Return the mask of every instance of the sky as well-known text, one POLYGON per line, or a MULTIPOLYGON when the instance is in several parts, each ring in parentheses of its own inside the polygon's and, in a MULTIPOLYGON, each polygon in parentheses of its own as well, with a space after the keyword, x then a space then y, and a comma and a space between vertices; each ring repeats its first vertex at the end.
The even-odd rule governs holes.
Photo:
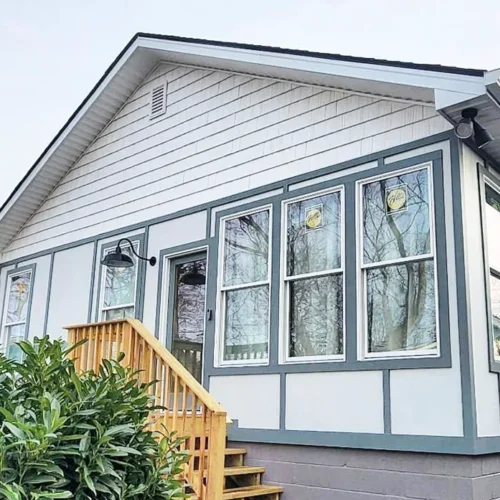
POLYGON ((0 0, 0 204, 4 201, 128 41, 137 31, 304 49, 359 56, 487 69, 500 67, 499 33, 500 23, 500 0, 315 0, 175 0, 0 0))

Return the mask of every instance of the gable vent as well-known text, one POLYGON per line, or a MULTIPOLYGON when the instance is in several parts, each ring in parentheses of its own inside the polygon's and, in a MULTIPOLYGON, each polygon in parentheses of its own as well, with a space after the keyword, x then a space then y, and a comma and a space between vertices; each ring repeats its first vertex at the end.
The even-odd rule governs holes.
POLYGON ((166 110, 166 83, 161 85, 154 88, 151 92, 151 101, 150 118, 152 119, 164 114, 166 110))

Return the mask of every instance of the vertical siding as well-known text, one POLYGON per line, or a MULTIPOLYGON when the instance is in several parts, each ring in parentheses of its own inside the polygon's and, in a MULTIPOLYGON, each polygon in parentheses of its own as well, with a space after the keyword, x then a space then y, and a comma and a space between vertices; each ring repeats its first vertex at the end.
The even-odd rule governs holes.
POLYGON ((340 92, 209 70, 167 65, 162 65, 145 80, 96 141, 92 144, 6 250, 2 258, 8 259, 170 213, 294 175, 320 168, 443 131, 450 127, 432 108, 340 92), (162 80, 168 82, 167 113, 154 121, 149 118, 149 91, 162 80))

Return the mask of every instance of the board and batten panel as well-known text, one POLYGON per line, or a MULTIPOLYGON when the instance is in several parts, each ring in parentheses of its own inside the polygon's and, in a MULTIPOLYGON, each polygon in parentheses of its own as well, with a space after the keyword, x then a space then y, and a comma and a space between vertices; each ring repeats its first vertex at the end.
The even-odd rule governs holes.
POLYGON ((484 164, 481 158, 467 147, 463 145, 463 162, 462 166, 463 186, 463 205, 466 257, 466 268, 468 288, 468 296, 473 368, 476 407, 477 431, 479 437, 494 436, 500 435, 500 415, 499 382, 498 375, 489 372, 488 323, 485 292, 486 288, 484 269, 481 224, 480 204, 479 200, 480 194, 478 178, 478 164, 484 164))
POLYGON ((384 433, 384 412, 383 379, 381 371, 366 371, 362 372, 304 373, 286 374, 286 430, 367 433, 384 433))
MULTIPOLYGON (((463 428, 460 359, 459 333, 457 302, 456 264, 454 240, 455 236, 454 230, 452 188, 452 172, 449 142, 433 146, 442 151, 443 165, 446 244, 446 275, 448 282, 448 292, 450 335, 450 343, 452 363, 452 368, 412 370, 391 370, 390 375, 390 400, 391 430, 393 434, 443 436, 463 436, 463 428)), ((414 150, 412 156, 430 152, 433 147, 426 147, 414 150)))
POLYGON ((64 327, 69 325, 87 323, 88 307, 89 309, 91 275, 93 254, 93 244, 88 244, 55 253, 51 286, 47 332, 51 338, 66 338, 64 327))
POLYGON ((42 337, 46 332, 44 331, 46 311, 47 311, 51 255, 48 255, 30 260, 19 263, 19 267, 35 264, 35 276, 34 285, 32 290, 30 319, 29 326, 28 339, 32 341, 35 337, 42 337))
MULTIPOLYGON (((158 260, 160 251, 205 239, 206 235, 207 219, 207 211, 202 211, 190 215, 181 217, 150 226, 149 230, 148 245, 148 257, 155 256, 158 260)), ((143 315, 143 322, 150 332, 155 332, 156 313, 158 301, 162 298, 165 302, 168 285, 165 283, 161 290, 161 297, 158 296, 158 280, 164 277, 159 276, 160 262, 155 267, 147 266, 146 274, 144 310, 143 315)), ((160 338, 164 339, 164 332, 160 332, 160 338)), ((168 274, 168 269, 164 269, 164 275, 168 274)))
POLYGON ((280 374, 274 374, 264 375, 210 376, 209 391, 222 405, 228 411, 228 417, 238 421, 238 427, 256 429, 279 429, 280 413, 280 374))
POLYGON ((448 130, 450 126, 432 107, 343 92, 211 70, 165 65, 145 82, 70 171, 4 252, 3 259, 7 260, 24 255, 216 200, 282 179, 321 168, 448 130), (149 119, 149 92, 162 79, 168 83, 167 107, 166 114, 154 120, 149 119))

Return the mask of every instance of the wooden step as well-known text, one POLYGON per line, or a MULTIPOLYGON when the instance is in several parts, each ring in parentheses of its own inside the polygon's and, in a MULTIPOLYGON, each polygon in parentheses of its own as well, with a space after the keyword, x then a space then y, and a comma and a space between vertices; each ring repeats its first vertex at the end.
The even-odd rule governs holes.
POLYGON ((265 467, 253 466, 238 466, 236 467, 226 467, 224 470, 224 475, 227 476, 245 475, 256 474, 264 473, 266 471, 265 467))
POLYGON ((226 448, 225 451, 225 455, 243 455, 247 453, 247 450, 244 448, 226 448))
POLYGON ((222 500, 234 500, 252 498, 269 495, 276 495, 283 492, 283 488, 276 486, 255 485, 257 486, 248 486, 226 490, 224 490, 222 500))

